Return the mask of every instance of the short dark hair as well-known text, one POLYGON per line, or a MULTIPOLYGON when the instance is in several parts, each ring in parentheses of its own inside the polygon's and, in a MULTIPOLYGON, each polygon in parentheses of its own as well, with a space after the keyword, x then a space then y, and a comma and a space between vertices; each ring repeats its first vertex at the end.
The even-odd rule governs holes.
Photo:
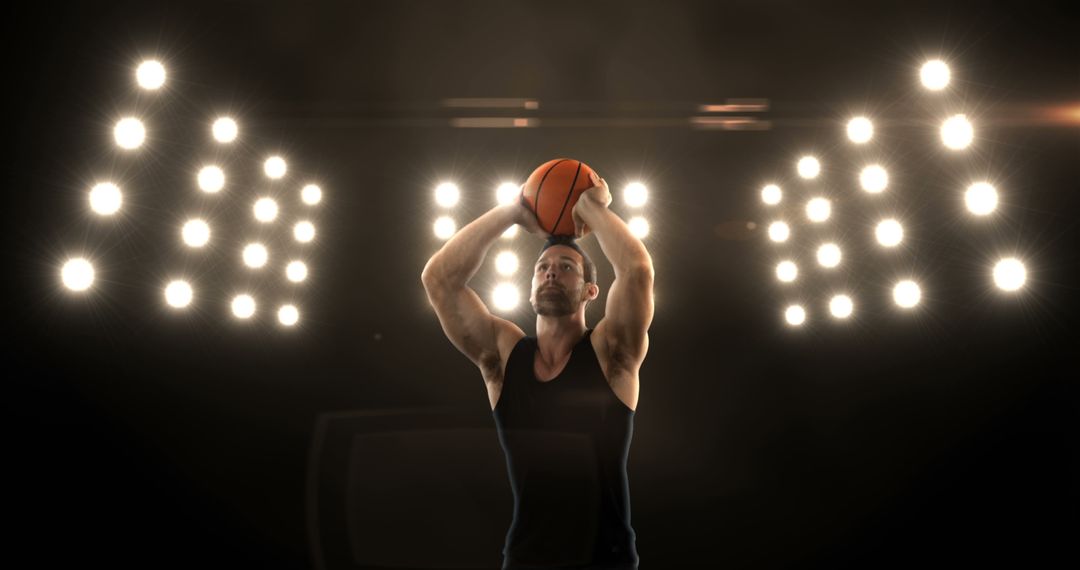
POLYGON ((587 253, 577 244, 575 239, 571 236, 550 236, 538 255, 542 255, 545 250, 552 246, 559 245, 569 247, 577 251, 583 257, 584 275, 584 283, 597 283, 597 271, 595 265, 587 253))

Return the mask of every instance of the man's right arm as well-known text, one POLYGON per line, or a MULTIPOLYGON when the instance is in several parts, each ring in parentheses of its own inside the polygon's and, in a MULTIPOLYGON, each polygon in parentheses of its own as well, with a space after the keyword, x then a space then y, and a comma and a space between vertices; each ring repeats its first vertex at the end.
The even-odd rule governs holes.
POLYGON ((454 346, 484 371, 500 363, 499 339, 519 332, 523 336, 521 329, 509 321, 493 316, 476 293, 466 285, 478 270, 491 246, 498 237, 513 224, 520 223, 532 232, 525 214, 531 215, 519 203, 497 206, 461 229, 428 261, 422 273, 422 281, 430 301, 436 312, 445 333, 454 346))

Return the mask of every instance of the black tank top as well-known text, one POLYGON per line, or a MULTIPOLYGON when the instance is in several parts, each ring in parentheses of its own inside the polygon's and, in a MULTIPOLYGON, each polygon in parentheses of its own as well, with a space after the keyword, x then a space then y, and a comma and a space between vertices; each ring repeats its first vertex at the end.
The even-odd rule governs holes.
POLYGON ((538 347, 536 337, 524 337, 515 346, 507 362, 501 394, 493 412, 500 442, 505 453, 514 500, 514 513, 503 551, 503 569, 548 568, 637 568, 636 535, 630 524, 630 500, 626 466, 632 434, 634 413, 610 389, 590 340, 592 329, 575 345, 563 371, 549 382, 539 382, 534 373, 534 357, 538 347))

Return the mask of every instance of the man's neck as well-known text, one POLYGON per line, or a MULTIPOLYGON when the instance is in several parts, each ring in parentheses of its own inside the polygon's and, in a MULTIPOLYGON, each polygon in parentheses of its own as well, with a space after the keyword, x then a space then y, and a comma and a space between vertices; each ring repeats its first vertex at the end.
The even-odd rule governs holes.
POLYGON ((537 316, 537 342, 541 357, 545 362, 550 363, 563 359, 583 337, 587 329, 583 312, 563 317, 537 316))

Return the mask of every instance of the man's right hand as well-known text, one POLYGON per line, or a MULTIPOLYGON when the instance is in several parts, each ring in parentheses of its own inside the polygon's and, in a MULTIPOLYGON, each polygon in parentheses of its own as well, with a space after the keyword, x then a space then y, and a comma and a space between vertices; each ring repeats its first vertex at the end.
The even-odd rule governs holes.
POLYGON ((525 201, 522 192, 519 192, 516 207, 516 212, 515 223, 522 226, 525 230, 531 233, 540 235, 546 238, 548 234, 540 226, 535 214, 525 201))

